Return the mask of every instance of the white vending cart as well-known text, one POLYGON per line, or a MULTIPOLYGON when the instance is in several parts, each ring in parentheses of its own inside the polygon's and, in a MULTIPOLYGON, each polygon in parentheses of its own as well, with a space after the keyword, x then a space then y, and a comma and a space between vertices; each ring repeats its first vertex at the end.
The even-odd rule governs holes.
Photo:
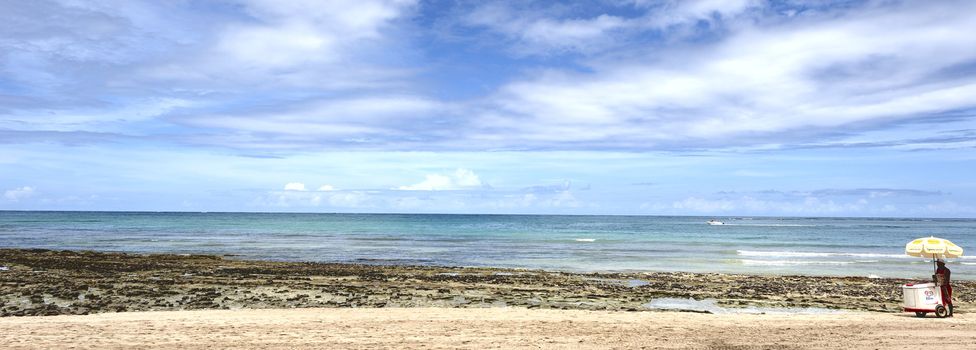
POLYGON ((905 312, 915 312, 916 316, 923 317, 928 313, 932 312, 938 317, 942 318, 947 316, 948 311, 942 303, 941 290, 935 283, 910 283, 902 286, 904 297, 904 302, 903 306, 905 312))
MULTIPOLYGON (((923 317, 930 312, 941 318, 948 316, 949 311, 942 301, 941 287, 936 283, 910 283, 902 286, 904 297, 904 312, 915 312, 916 316, 923 317)), ((910 256, 932 259, 933 267, 937 272, 936 259, 957 258, 963 256, 963 248, 946 239, 930 236, 915 239, 906 244, 905 253, 910 256)), ((936 281, 937 275, 933 275, 932 281, 936 281)), ((944 281, 938 280, 940 284, 944 281)))

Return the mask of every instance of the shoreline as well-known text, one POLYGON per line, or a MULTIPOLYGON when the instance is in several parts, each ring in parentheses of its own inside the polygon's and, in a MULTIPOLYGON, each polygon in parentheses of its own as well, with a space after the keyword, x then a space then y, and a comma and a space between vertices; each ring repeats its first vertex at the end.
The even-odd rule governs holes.
MULTIPOLYGON (((10 268, 0 273, 0 316, 55 315, 135 311, 163 311, 213 309, 364 308, 502 308, 632 311, 648 311, 647 302, 664 298, 711 300, 721 307, 794 308, 816 308, 884 312, 901 312, 901 284, 917 280, 892 278, 750 275, 675 272, 585 273, 499 268, 306 263, 227 259, 212 255, 139 254, 32 249, 0 249, 0 264, 10 268)), ((956 281, 953 286, 956 312, 962 314, 976 303, 976 281, 956 281)))

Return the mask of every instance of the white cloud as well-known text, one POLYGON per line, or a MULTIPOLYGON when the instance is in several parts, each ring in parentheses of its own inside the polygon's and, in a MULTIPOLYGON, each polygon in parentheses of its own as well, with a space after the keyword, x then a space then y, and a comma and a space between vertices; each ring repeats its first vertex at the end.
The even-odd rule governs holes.
POLYGON ((436 174, 429 174, 424 181, 413 185, 403 186, 398 187, 399 190, 426 190, 424 191, 437 190, 454 189, 454 185, 452 179, 448 176, 436 174))
POLYGON ((131 101, 126 104, 116 106, 87 109, 57 109, 26 110, 3 115, 4 119, 0 119, 0 127, 16 130, 38 130, 106 132, 120 130, 126 130, 121 124, 148 121, 180 109, 193 106, 194 102, 185 99, 167 98, 149 98, 144 100, 131 101))
POLYGON ((327 195, 329 204, 335 207, 350 208, 360 208, 368 205, 372 197, 366 193, 359 191, 349 191, 347 192, 343 192, 327 195))
POLYGON ((403 10, 412 5, 412 1, 348 1, 344 0, 324 2, 318 1, 291 1, 284 3, 279 1, 252 0, 243 2, 248 12, 257 19, 257 23, 252 22, 227 27, 220 35, 214 51, 227 63, 226 59, 237 60, 236 68, 259 69, 282 69, 313 64, 328 64, 348 59, 355 46, 367 40, 380 39, 382 27, 402 14, 403 10))
POLYGON ((256 199, 255 204, 261 206, 288 208, 313 208, 325 206, 335 208, 361 208, 370 206, 375 199, 366 192, 353 190, 349 191, 338 190, 330 185, 320 186, 316 191, 310 191, 303 183, 293 182, 286 185, 284 190, 278 191, 272 191, 267 194, 256 199))
MULTIPOLYGON (((284 191, 309 191, 305 184, 300 182, 289 182, 284 187, 284 191)), ((324 184, 319 187, 316 191, 323 192, 336 191, 335 187, 328 184, 324 184)))
MULTIPOLYGON (((698 21, 704 21, 711 22, 714 16, 725 18, 733 17, 751 8, 760 7, 760 1, 756 0, 695 0, 691 1, 668 1, 649 15, 646 22, 651 26, 663 28, 685 24, 692 24, 698 21)), ((639 1, 634 2, 640 6, 661 6, 661 1, 639 1)))
POLYGON ((255 16, 273 24, 282 23, 305 22, 321 26, 323 30, 336 35, 353 36, 346 40, 352 40, 379 36, 379 28, 390 20, 399 17, 405 8, 415 6, 416 0, 336 0, 325 2, 314 0, 300 0, 285 2, 273 0, 245 0, 246 8, 255 16))
POLYGON ((217 47, 217 51, 230 57, 235 58, 243 65, 249 67, 272 68, 281 68, 306 63, 328 63, 337 59, 340 53, 336 51, 337 38, 320 34, 311 26, 304 24, 292 24, 282 27, 247 27, 228 30, 217 47))
POLYGON ((548 202, 547 205, 553 207, 564 207, 575 208, 581 206, 581 202, 568 190, 555 194, 548 202))
POLYGON ((488 130, 506 130, 509 139, 516 139, 525 144, 550 144, 565 140, 608 146, 659 145, 727 145, 736 143, 797 142, 796 137, 820 136, 825 130, 854 125, 864 127, 974 106, 971 96, 976 96, 976 78, 963 76, 953 79, 931 78, 955 66, 976 60, 976 38, 967 33, 976 32, 976 23, 967 14, 976 11, 975 3, 965 3, 962 9, 955 6, 903 6, 878 10, 869 7, 857 12, 857 16, 840 16, 798 20, 773 26, 742 21, 724 40, 694 49, 661 51, 653 60, 607 59, 593 64, 592 72, 548 71, 533 78, 508 84, 495 96, 493 110, 483 113, 476 124, 488 130))
POLYGON ((545 19, 529 24, 522 34, 525 39, 534 43, 540 43, 555 46, 569 46, 578 50, 583 48, 583 44, 590 40, 600 38, 616 29, 623 27, 626 22, 621 18, 604 14, 591 19, 573 19, 558 21, 545 19))
POLYGON ((383 137, 400 134, 404 128, 412 128, 417 125, 433 123, 432 117, 444 111, 450 107, 438 102, 417 96, 369 96, 357 98, 319 100, 268 111, 264 111, 196 116, 189 118, 181 118, 176 121, 183 124, 197 127, 216 128, 246 133, 274 133, 280 135, 292 135, 291 142, 313 139, 317 136, 326 136, 335 137, 337 141, 351 141, 372 136, 383 137))
POLYGON ((419 191, 428 191, 451 190, 471 189, 480 188, 483 184, 479 177, 472 171, 467 169, 459 168, 452 174, 443 175, 441 174, 430 174, 426 175, 425 180, 417 184, 397 187, 398 190, 419 191))
POLYGON ((546 212, 557 213, 584 207, 588 204, 576 198, 572 191, 567 189, 554 192, 542 191, 535 191, 527 193, 515 194, 503 194, 488 200, 488 198, 478 198, 476 202, 470 205, 474 207, 482 207, 494 210, 500 210, 503 212, 520 211, 527 212, 546 212))
POLYGON ((361 49, 384 39, 383 30, 393 20, 415 5, 415 1, 354 0, 322 1, 297 1, 285 3, 279 1, 252 0, 244 2, 246 9, 256 20, 226 27, 220 34, 212 58, 220 62, 215 68, 223 67, 245 73, 275 74, 295 68, 308 72, 315 71, 321 67, 329 67, 328 71, 341 72, 341 68, 335 64, 353 65, 359 63, 357 59, 361 49))
POLYGON ((646 2, 638 0, 632 4, 620 4, 628 7, 633 4, 641 14, 628 17, 599 12, 581 15, 548 5, 543 9, 520 8, 522 4, 516 5, 490 2, 475 8, 460 19, 462 25, 484 28, 495 33, 500 34, 512 41, 512 49, 519 54, 548 54, 569 51, 587 54, 598 54, 608 48, 626 45, 628 39, 648 31, 668 31, 671 37, 677 34, 675 28, 698 25, 701 21, 712 22, 715 17, 724 18, 732 17, 758 5, 756 0, 711 1, 646 2))
POLYGON ((306 187, 303 183, 295 182, 290 182, 292 183, 287 183, 284 187, 285 192, 286 191, 306 191, 306 187))
POLYGON ((472 171, 467 169, 462 169, 460 168, 455 171, 454 176, 454 181, 457 187, 463 188, 474 187, 481 187, 482 183, 479 177, 472 171))
MULTIPOLYGON (((420 4, 415 1, 300 1, 240 0, 233 5, 202 9, 181 3, 57 4, 42 2, 0 10, 0 20, 14 24, 0 29, 1 69, 15 76, 15 90, 25 90, 28 98, 5 96, 35 108, 4 108, 0 129, 26 131, 17 140, 82 138, 63 131, 113 132, 114 136, 251 149, 285 150, 319 148, 410 150, 667 149, 742 147, 839 146, 864 142, 864 130, 909 129, 870 137, 895 144, 912 134, 913 125, 896 124, 947 111, 973 109, 976 84, 970 65, 976 58, 976 21, 970 20, 976 2, 869 2, 842 6, 781 4, 775 7, 761 1, 619 1, 596 4, 420 4), (463 55, 434 58, 423 54, 440 49, 443 37, 460 38, 446 43, 476 52, 493 50, 497 41, 521 53, 555 55, 554 60, 503 61, 493 52, 482 60, 469 61, 463 55), (410 20, 429 14, 428 10, 446 10, 448 26, 410 20), (464 79, 445 78, 436 72, 442 64, 447 75, 464 74, 464 79), (777 13, 780 7, 796 7, 790 17, 777 13), (482 70, 502 63, 511 67, 482 70)), ((971 118, 959 118, 952 126, 928 127, 926 135, 970 129, 971 118)), ((917 144, 888 147, 939 149, 949 147, 948 142, 918 140, 917 144)), ((950 147, 971 148, 973 141, 960 136, 950 147)))
MULTIPOLYGON (((410 52, 410 44, 400 36, 395 21, 411 14, 416 0, 269 1, 265 0, 237 0, 218 6, 196 6, 180 2, 121 2, 104 4, 70 1, 0 5, 0 31, 0 71, 10 74, 19 105, 0 102, 0 129, 32 131, 74 131, 113 132, 127 135, 164 134, 163 138, 182 133, 168 140, 214 140, 245 135, 212 136, 209 131, 195 132, 178 128, 187 125, 199 128, 223 127, 243 133, 293 133, 297 130, 310 130, 317 135, 368 133, 383 121, 349 122, 280 119, 267 122, 228 117, 222 113, 240 104, 248 104, 258 95, 263 105, 285 115, 297 96, 338 96, 329 105, 336 108, 336 118, 348 121, 370 115, 394 113, 375 110, 379 108, 396 108, 400 116, 416 114, 416 109, 382 93, 393 86, 403 92, 413 74, 404 60, 389 57, 410 52), (183 118, 199 122, 174 126, 166 122, 183 118), (347 97, 350 88, 356 96, 347 97)), ((55 138, 62 134, 49 133, 44 137, 55 138)))
POLYGON ((518 10, 496 3, 477 8, 463 18, 464 24, 469 26, 484 27, 499 33, 516 41, 515 47, 517 51, 528 53, 546 53, 552 50, 560 51, 567 50, 589 52, 598 47, 602 47, 609 34, 616 30, 623 29, 630 25, 626 19, 619 17, 603 14, 592 18, 581 18, 561 19, 544 17, 537 13, 518 10))
POLYGON ((32 196, 35 191, 33 187, 29 186, 21 187, 5 191, 4 198, 10 201, 17 202, 21 200, 26 199, 32 196))

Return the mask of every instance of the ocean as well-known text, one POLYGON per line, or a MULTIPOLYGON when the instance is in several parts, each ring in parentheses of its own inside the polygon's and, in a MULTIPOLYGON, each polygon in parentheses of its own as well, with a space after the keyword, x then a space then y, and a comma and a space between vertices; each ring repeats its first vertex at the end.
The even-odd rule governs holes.
MULTIPOLYGON (((453 266, 486 266, 588 272, 676 271, 787 275, 813 275, 927 278, 932 274, 932 262, 904 255, 904 245, 914 238, 933 235, 951 240, 964 248, 976 249, 976 219, 830 218, 794 217, 678 217, 644 216, 466 215, 398 214, 92 212, 34 212, 0 211, 0 247, 87 250, 144 253, 216 254, 242 259, 453 266), (725 225, 707 225, 708 219, 720 219, 725 225)), ((965 257, 948 261, 955 279, 976 280, 976 258, 965 257)))

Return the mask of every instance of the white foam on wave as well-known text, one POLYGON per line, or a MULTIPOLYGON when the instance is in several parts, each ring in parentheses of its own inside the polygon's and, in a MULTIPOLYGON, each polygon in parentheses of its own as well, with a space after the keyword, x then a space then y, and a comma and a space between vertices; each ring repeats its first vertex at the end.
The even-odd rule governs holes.
POLYGON ((737 255, 743 256, 762 257, 841 257, 864 258, 885 258, 908 259, 912 259, 913 257, 902 254, 888 254, 866 253, 829 252, 808 252, 786 251, 759 251, 737 250, 737 255))
POLYGON ((814 261, 792 260, 754 260, 744 259, 740 261, 745 265, 762 266, 785 266, 808 265, 845 265, 854 264, 854 262, 848 261, 814 261))
POLYGON ((578 238, 574 240, 578 242, 595 242, 596 240, 597 239, 587 238, 578 238))

